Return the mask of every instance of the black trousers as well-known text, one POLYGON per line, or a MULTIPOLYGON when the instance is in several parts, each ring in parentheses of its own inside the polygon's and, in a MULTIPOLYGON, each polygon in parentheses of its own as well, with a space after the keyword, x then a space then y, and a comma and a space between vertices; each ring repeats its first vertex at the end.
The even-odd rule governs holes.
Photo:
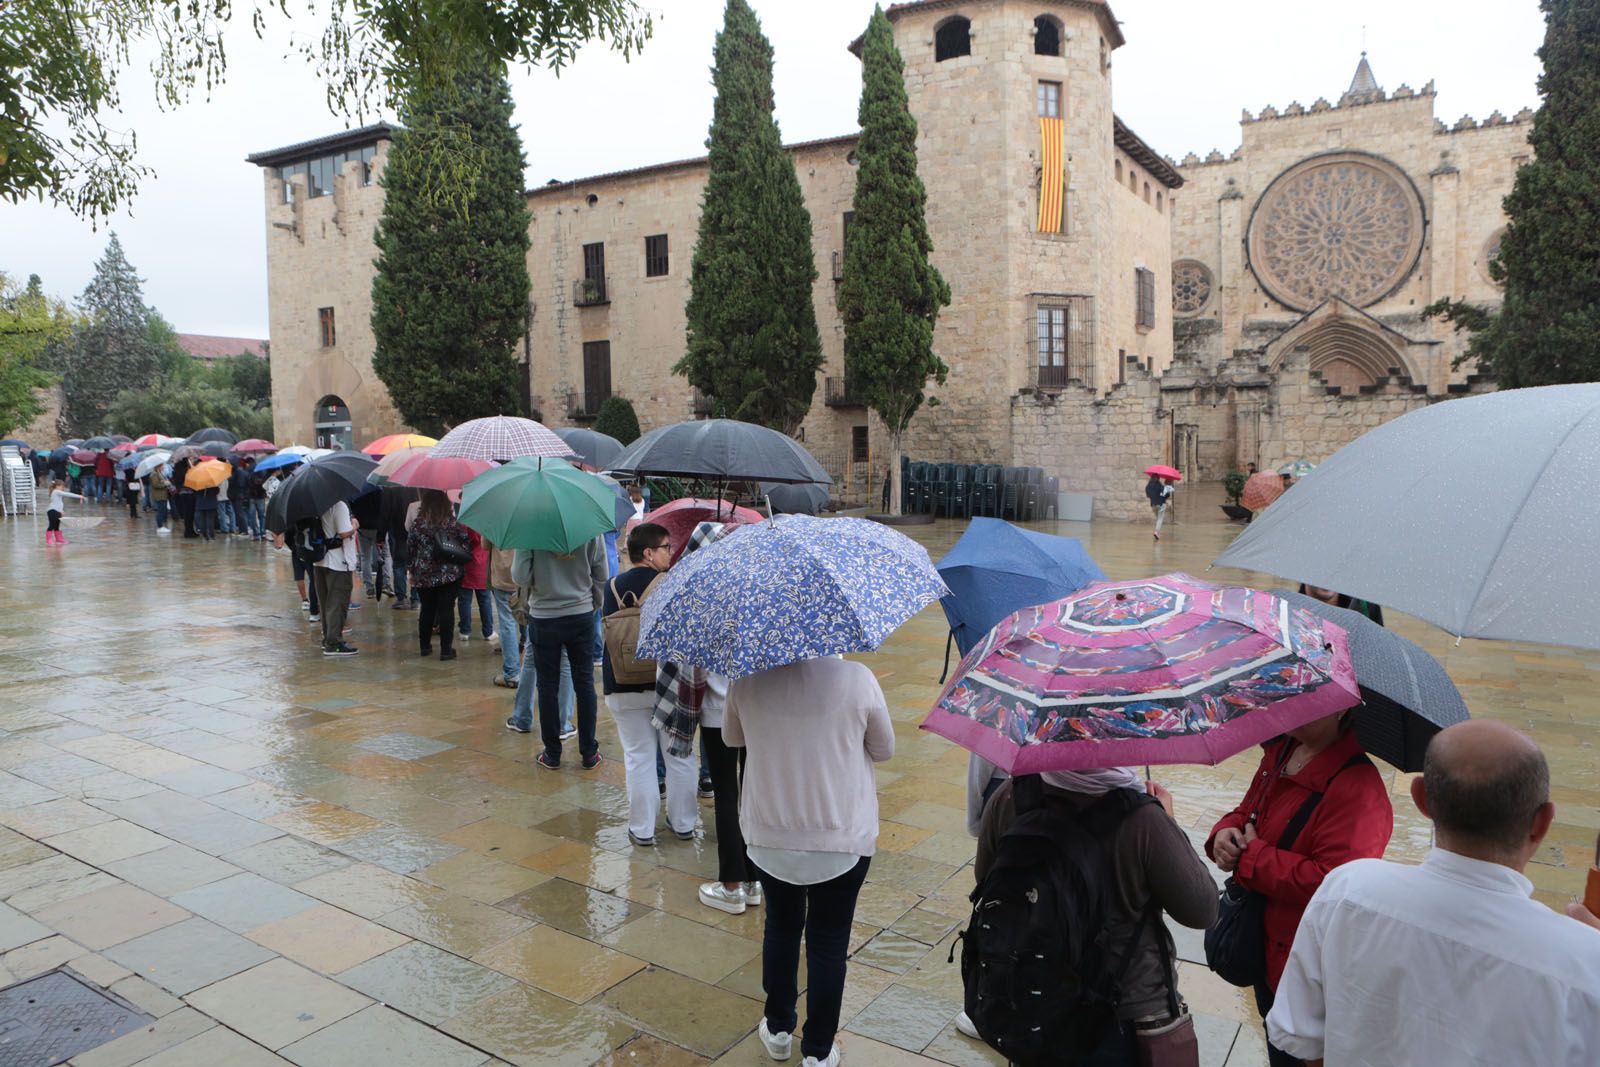
POLYGON ((724 743, 721 728, 702 726, 701 731, 704 756, 714 789, 714 818, 718 849, 718 880, 727 883, 753 881, 739 822, 739 791, 745 760, 745 750, 730 748, 724 743))
POLYGON ((54 509, 50 509, 46 512, 48 521, 47 532, 60 532, 61 528, 60 523, 62 516, 62 512, 54 509))
POLYGON ((433 627, 438 625, 441 653, 452 651, 455 632, 455 609, 460 587, 459 580, 431 587, 417 587, 421 599, 418 620, 419 648, 425 652, 431 649, 433 627))
POLYGON ((187 538, 194 538, 199 536, 195 529, 195 495, 191 493, 179 493, 176 498, 176 504, 179 516, 183 522, 185 530, 183 536, 187 538))
MULTIPOLYGON (((1272 1045, 1269 1035, 1266 1040, 1268 1052, 1269 1067, 1304 1067, 1304 1061, 1292 1056, 1272 1045)), ((1275 1001, 1275 993, 1263 982, 1254 987, 1255 997, 1259 1012, 1264 1019, 1271 1009, 1275 1001)))
POLYGON ((580 614, 532 620, 532 648, 537 675, 538 717, 544 750, 549 761, 559 764, 563 747, 560 735, 559 692, 561 652, 567 653, 575 695, 575 716, 580 754, 585 760, 599 752, 596 738, 597 710, 593 665, 594 615, 591 610, 580 614))

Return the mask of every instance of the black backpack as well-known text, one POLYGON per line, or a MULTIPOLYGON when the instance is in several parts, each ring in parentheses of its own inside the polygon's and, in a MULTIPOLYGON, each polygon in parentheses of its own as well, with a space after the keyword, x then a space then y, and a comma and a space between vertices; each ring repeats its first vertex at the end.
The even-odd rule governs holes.
POLYGON ((1099 1047, 1114 1020, 1121 982, 1143 923, 1136 927, 1128 946, 1109 946, 1106 916, 1113 883, 1109 845, 1123 817, 1156 798, 1128 789, 1113 790, 1082 811, 1046 797, 1038 775, 1013 779, 1014 820, 1002 835, 991 870, 972 893, 973 913, 961 937, 965 1011, 985 1041, 1019 1067, 1073 1064, 1099 1047))
POLYGON ((292 550, 295 556, 304 564, 314 565, 323 559, 329 547, 329 542, 325 537, 320 519, 303 520, 295 526, 292 550))

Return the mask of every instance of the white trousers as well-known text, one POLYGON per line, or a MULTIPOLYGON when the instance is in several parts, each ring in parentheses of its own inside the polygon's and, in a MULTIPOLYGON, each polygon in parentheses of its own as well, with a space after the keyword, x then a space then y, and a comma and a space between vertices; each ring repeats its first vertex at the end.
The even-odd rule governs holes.
POLYGON ((698 815, 697 783, 698 763, 694 755, 674 757, 665 751, 664 737, 651 723, 655 695, 651 690, 640 693, 618 693, 605 696, 606 705, 614 720, 622 749, 629 802, 629 829, 637 838, 655 838, 661 800, 656 772, 656 755, 660 750, 666 769, 667 826, 675 832, 688 832, 694 828, 698 815))

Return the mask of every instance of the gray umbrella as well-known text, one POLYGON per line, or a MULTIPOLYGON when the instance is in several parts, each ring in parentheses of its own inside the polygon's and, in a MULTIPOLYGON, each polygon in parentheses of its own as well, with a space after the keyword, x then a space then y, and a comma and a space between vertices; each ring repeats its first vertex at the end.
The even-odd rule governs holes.
POLYGON ((230 446, 239 442, 239 438, 230 431, 216 427, 209 427, 191 434, 184 443, 200 445, 219 441, 230 446))
POLYGON ((1502 391, 1435 404, 1373 429, 1325 461, 1260 515, 1215 563, 1260 570, 1393 607, 1463 636, 1600 648, 1600 526, 1591 515, 1600 493, 1600 383, 1502 391))
POLYGON ((752 481, 791 484, 814 483, 831 486, 832 477, 802 445, 782 433, 762 426, 731 420, 715 419, 683 422, 657 429, 639 438, 611 463, 609 470, 646 476, 687 478, 718 482, 752 481))
POLYGON ((785 485, 776 483, 762 483, 761 488, 775 513, 815 515, 826 507, 829 501, 829 491, 820 485, 810 484, 785 485))
POLYGON ((1365 615, 1296 593, 1274 589, 1274 594, 1345 629, 1362 701, 1354 710, 1355 728, 1365 751, 1407 772, 1421 771, 1427 743, 1438 730, 1470 718, 1466 704, 1442 665, 1418 645, 1368 619, 1365 615))
POLYGON ((624 445, 614 437, 587 428, 571 427, 554 428, 555 433, 576 453, 579 461, 598 470, 609 469, 610 465, 624 450, 624 445))

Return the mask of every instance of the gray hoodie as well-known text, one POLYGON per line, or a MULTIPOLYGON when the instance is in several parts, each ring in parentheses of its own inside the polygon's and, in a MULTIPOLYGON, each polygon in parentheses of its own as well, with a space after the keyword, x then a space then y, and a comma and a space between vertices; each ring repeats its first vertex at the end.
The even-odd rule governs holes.
POLYGON ((549 619, 595 612, 600 608, 609 573, 603 540, 596 538, 569 555, 540 550, 516 550, 511 576, 517 585, 528 589, 527 612, 530 618, 549 619))

